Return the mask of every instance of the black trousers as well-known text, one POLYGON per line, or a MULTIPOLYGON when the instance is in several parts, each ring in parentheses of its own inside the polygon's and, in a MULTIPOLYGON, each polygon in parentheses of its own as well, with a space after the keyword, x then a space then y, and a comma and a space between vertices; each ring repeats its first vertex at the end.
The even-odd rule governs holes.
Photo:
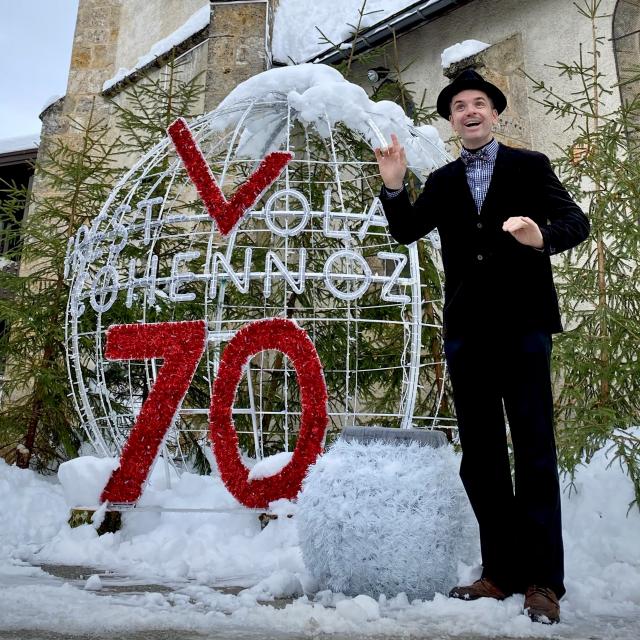
POLYGON ((483 574, 506 591, 523 592, 530 585, 549 587, 560 597, 565 593, 559 481, 553 424, 553 407, 550 370, 551 336, 543 332, 490 335, 484 333, 445 340, 445 351, 451 379, 462 448, 461 478, 479 525, 483 574), (511 474, 504 417, 506 411, 514 452, 514 484, 511 474))

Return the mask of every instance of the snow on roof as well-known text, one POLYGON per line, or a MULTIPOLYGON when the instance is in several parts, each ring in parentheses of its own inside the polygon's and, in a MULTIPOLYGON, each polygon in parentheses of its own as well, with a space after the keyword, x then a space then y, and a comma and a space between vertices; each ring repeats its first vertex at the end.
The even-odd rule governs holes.
MULTIPOLYGON (((318 2, 314 0, 280 0, 275 16, 272 48, 274 60, 289 64, 310 60, 327 49, 328 45, 316 27, 320 28, 326 37, 332 42, 338 44, 352 36, 359 19, 358 13, 364 0, 344 0, 329 2, 318 2)), ((360 27, 367 28, 416 3, 416 0, 368 0, 360 27)), ((430 0, 423 8, 435 3, 440 0, 430 0)))
POLYGON ((40 132, 26 135, 1 139, 0 140, 0 154, 5 154, 22 151, 26 151, 38 148, 40 141, 40 132))
POLYGON ((40 113, 42 113, 51 106, 63 97, 63 95, 57 94, 53 94, 47 99, 43 105, 40 110, 40 113))
POLYGON ((124 68, 120 68, 113 77, 105 81, 102 88, 103 92, 108 90, 119 82, 126 78, 168 52, 174 47, 180 44, 204 28, 209 24, 210 16, 210 5, 208 1, 206 4, 199 9, 182 25, 168 36, 153 44, 146 54, 138 58, 134 66, 130 69, 124 68))
MULTIPOLYGON (((415 168, 430 170, 440 165, 445 158, 444 145, 435 128, 430 126, 416 128, 400 106, 390 101, 373 102, 362 87, 347 81, 338 70, 327 65, 307 63, 273 68, 250 78, 238 85, 220 104, 216 112, 229 112, 229 119, 237 117, 243 110, 232 110, 235 105, 245 106, 256 100, 286 100, 295 118, 305 125, 312 125, 323 137, 328 137, 330 130, 339 122, 364 136, 373 147, 381 147, 390 142, 392 133, 396 134, 399 140, 405 147, 409 164, 415 168)), ((257 145, 271 133, 266 120, 248 141, 257 145)), ((218 126, 226 126, 231 123, 220 119, 218 126)))
POLYGON ((470 39, 456 44, 449 47, 444 50, 441 55, 441 59, 442 67, 446 69, 448 67, 452 64, 459 61, 472 56, 487 48, 492 45, 476 40, 470 39))

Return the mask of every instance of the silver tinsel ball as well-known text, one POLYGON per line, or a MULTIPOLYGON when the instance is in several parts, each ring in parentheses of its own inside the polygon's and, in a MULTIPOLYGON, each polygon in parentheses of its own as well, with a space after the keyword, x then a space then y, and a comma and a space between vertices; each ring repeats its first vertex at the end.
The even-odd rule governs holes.
POLYGON ((318 581, 320 588, 351 595, 366 594, 376 598, 383 593, 391 598, 402 591, 410 598, 431 599, 436 592, 446 593, 455 585, 458 561, 472 562, 477 556, 477 528, 458 475, 459 459, 450 446, 434 448, 416 443, 363 442, 338 440, 325 455, 321 456, 309 472, 298 500, 297 519, 300 543, 306 567, 318 581))

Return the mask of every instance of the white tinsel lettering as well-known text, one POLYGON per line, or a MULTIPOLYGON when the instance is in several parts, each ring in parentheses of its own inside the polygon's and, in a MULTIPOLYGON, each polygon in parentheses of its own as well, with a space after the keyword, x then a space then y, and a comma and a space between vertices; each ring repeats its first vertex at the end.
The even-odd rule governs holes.
POLYGON ((92 307, 95 311, 103 313, 109 310, 116 301, 119 287, 118 273, 114 267, 110 265, 104 265, 97 273, 91 288, 90 302, 92 307))
POLYGON ((264 211, 266 224, 275 234, 284 237, 297 235, 306 227, 309 217, 310 210, 308 201, 302 193, 293 189, 285 189, 275 193, 267 200, 264 211), (298 200, 302 206, 302 211, 292 211, 289 207, 289 197, 298 200), (275 223, 274 213, 280 215, 285 216, 287 221, 287 226, 284 228, 275 223), (274 203, 283 198, 286 198, 286 206, 284 210, 273 210, 274 203), (301 220, 293 227, 288 227, 288 218, 292 217, 301 215, 301 220))
POLYGON ((336 230, 333 226, 334 217, 330 209, 332 192, 331 189, 326 189, 324 193, 323 224, 323 233, 325 237, 329 238, 346 239, 350 239, 350 233, 346 225, 346 219, 342 218, 338 220, 341 227, 336 230))
POLYGON ((234 284, 239 292, 244 293, 248 292, 250 284, 250 275, 252 256, 252 248, 246 248, 244 258, 244 268, 242 278, 235 272, 229 260, 221 252, 215 252, 212 257, 210 271, 209 296, 211 299, 215 299, 218 287, 218 281, 224 279, 229 278, 234 284), (223 270, 225 275, 219 275, 219 269, 223 270))
POLYGON ((171 274, 169 297, 170 301, 180 302, 191 301, 195 299, 196 295, 194 292, 184 293, 179 293, 179 289, 182 284, 190 282, 195 279, 195 274, 189 271, 184 273, 179 273, 180 263, 187 262, 196 259, 200 256, 200 251, 190 251, 175 254, 173 258, 171 274))
POLYGON ((270 298, 272 287, 272 264, 280 272, 287 282, 295 292, 299 294, 303 292, 305 283, 306 249, 300 249, 298 255, 298 265, 299 269, 297 283, 292 273, 274 251, 267 251, 265 266, 264 289, 264 298, 270 298))
POLYGON ((335 297, 345 301, 354 300, 363 295, 371 283, 372 276, 370 267, 362 255, 352 250, 346 249, 333 253, 325 263, 324 272, 325 283, 327 287, 335 297), (348 268, 336 273, 332 271, 333 264, 341 259, 358 265, 362 271, 362 275, 355 274, 348 268), (341 291, 333 282, 334 278, 350 282, 356 280, 363 280, 354 290, 341 291))
POLYGON ((391 291, 392 287, 398 284, 401 273, 407 262, 407 257, 402 254, 398 254, 390 252, 378 252, 378 257, 383 260, 390 260, 396 263, 395 268, 389 280, 384 283, 381 294, 381 298, 386 301, 403 303, 407 304, 411 302, 410 296, 402 294, 392 294, 391 291))

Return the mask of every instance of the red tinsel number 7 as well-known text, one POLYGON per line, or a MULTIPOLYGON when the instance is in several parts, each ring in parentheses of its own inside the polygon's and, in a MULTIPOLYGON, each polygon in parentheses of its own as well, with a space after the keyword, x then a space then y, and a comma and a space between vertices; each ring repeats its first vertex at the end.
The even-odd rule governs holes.
POLYGON ((141 495, 143 487, 166 433, 174 419, 188 389, 206 344, 207 330, 205 321, 169 322, 153 324, 114 325, 107 330, 105 355, 108 359, 117 360, 162 358, 164 362, 159 371, 155 382, 142 406, 130 435, 122 451, 119 468, 113 472, 101 496, 101 502, 124 503, 135 503, 141 495))

